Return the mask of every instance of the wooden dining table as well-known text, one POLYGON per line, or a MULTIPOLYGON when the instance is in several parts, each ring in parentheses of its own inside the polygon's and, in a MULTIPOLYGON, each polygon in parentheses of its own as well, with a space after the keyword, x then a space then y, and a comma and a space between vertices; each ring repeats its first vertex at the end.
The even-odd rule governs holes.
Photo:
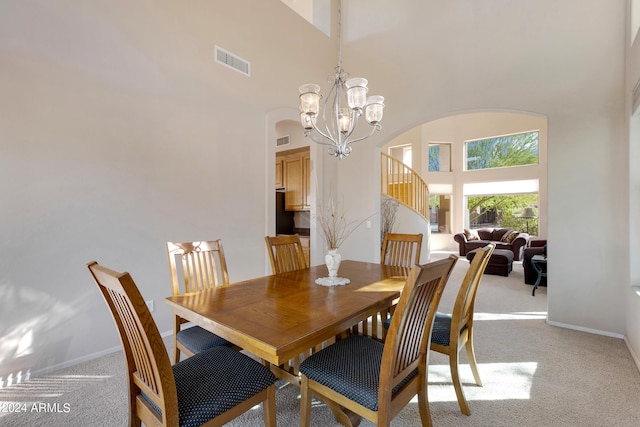
MULTIPOLYGON (((311 351, 329 343, 358 325, 365 329, 373 323, 372 329, 382 330, 380 313, 388 313, 390 307, 396 303, 410 269, 365 262, 345 260, 340 265, 339 276, 350 280, 350 284, 335 286, 324 286, 316 284, 316 280, 327 276, 327 267, 322 265, 296 271, 247 280, 198 292, 168 297, 166 301, 177 315, 216 334, 269 363, 273 372, 280 378, 298 386, 297 364, 311 351)), ((326 405, 331 409, 337 421, 346 426, 358 425, 361 417, 335 403, 327 400, 326 405)))
POLYGON ((275 366, 279 366, 373 316, 390 307, 399 296, 408 274, 408 269, 364 262, 345 260, 340 265, 339 276, 350 279, 350 284, 339 286, 323 286, 315 283, 316 279, 327 276, 327 268, 323 265, 286 273, 255 278, 199 292, 168 297, 166 301, 172 308, 175 314, 218 335, 275 366))

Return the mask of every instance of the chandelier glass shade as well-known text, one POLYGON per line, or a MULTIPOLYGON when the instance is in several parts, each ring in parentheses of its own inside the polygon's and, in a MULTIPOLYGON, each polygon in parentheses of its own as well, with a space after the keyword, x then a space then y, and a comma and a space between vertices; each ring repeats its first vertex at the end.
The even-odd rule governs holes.
POLYGON ((335 68, 335 76, 329 79, 333 84, 321 107, 321 98, 320 87, 316 84, 305 84, 299 87, 300 97, 300 117, 305 136, 311 138, 316 143, 330 146, 328 153, 340 159, 349 155, 352 150, 349 144, 368 138, 376 131, 380 131, 384 105, 384 96, 368 96, 367 79, 358 77, 350 79, 348 73, 342 69, 341 60, 341 7, 338 1, 339 9, 338 37, 339 41, 338 62, 335 68), (368 132, 361 136, 353 136, 360 118, 363 114, 366 121, 371 127, 368 132))

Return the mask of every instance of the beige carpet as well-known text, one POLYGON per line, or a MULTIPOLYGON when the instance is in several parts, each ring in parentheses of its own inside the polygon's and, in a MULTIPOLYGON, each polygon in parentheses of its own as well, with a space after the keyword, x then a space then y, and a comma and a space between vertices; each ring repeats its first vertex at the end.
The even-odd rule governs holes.
MULTIPOLYGON (((434 353, 430 355, 429 393, 433 422, 437 426, 640 426, 640 374, 622 340, 553 327, 546 324, 546 288, 539 288, 535 297, 531 297, 531 286, 524 285, 521 265, 514 262, 514 270, 508 278, 484 275, 476 302, 476 351, 484 387, 470 385, 473 378, 463 353, 462 377, 472 413, 469 417, 460 413, 451 383, 447 357, 434 353)), ((0 390, 0 426, 127 426, 126 387, 122 353, 115 353, 15 386, 0 390), (17 402, 29 412, 16 414, 8 402, 17 402), (31 412, 35 404, 43 412, 31 412)), ((277 394, 278 425, 286 427, 298 425, 298 388, 280 382, 277 394)), ((460 282, 469 263, 462 258, 455 268, 440 306, 440 311, 450 311, 460 282)), ((416 403, 410 403, 393 422, 394 426, 420 426, 416 403)), ((312 425, 322 427, 337 425, 327 408, 318 402, 312 413, 312 425)), ((262 410, 258 408, 233 421, 231 427, 262 426, 262 410)), ((372 426, 369 422, 363 421, 361 426, 372 426)))

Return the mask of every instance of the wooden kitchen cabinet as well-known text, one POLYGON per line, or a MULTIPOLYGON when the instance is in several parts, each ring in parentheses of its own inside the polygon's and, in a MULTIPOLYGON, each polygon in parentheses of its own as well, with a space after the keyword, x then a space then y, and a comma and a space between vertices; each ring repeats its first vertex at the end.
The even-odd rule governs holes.
POLYGON ((285 202, 285 210, 302 210, 303 206, 303 165, 302 156, 295 155, 297 156, 287 156, 284 161, 285 202))
POLYGON ((276 188, 280 188, 284 187, 284 161, 283 157, 278 156, 277 158, 276 156, 275 175, 275 184, 276 188))
POLYGON ((311 167, 310 158, 310 150, 307 148, 301 151, 299 150, 293 150, 279 154, 276 158, 276 182, 277 180, 279 158, 282 160, 282 185, 285 189, 285 209, 293 211, 306 211, 310 210, 310 171, 311 167))

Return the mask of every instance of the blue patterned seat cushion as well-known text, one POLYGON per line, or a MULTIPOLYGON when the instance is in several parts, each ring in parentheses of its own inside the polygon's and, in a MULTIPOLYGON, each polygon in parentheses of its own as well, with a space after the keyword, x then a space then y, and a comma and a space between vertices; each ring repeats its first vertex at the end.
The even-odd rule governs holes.
POLYGON ((392 317, 388 317, 390 318, 386 319, 384 323, 383 324, 383 325, 385 329, 389 329, 391 323, 392 317))
MULTIPOLYGON (((445 346, 449 346, 450 342, 450 332, 452 317, 450 314, 445 314, 440 312, 436 312, 432 333, 431 342, 441 345, 445 346)), ((386 329, 390 328, 391 318, 389 318, 383 324, 386 329)), ((463 330, 467 327, 465 326, 462 330, 463 330)))
POLYGON ((211 348, 218 346, 233 346, 230 342, 198 326, 194 326, 182 330, 177 333, 176 339, 193 353, 196 354, 211 348))
POLYGON ((436 312, 432 333, 431 342, 434 343, 445 346, 449 346, 450 342, 450 331, 452 319, 452 315, 436 312))
MULTIPOLYGON (((451 314, 445 314, 437 312, 434 320, 434 324, 433 328, 431 341, 434 343, 445 346, 450 346, 450 333, 452 318, 451 314)), ((465 325, 460 332, 464 331, 467 327, 465 325)))
MULTIPOLYGON (((312 355, 301 363, 299 370, 310 379, 326 386, 373 411, 378 411, 378 393, 380 374, 380 369, 384 344, 365 336, 353 335, 330 346, 312 355)), ((392 393, 396 392, 417 374, 417 369, 393 389, 392 393)))
MULTIPOLYGON (((199 426, 259 393, 275 383, 276 378, 270 370, 255 360, 237 351, 225 346, 219 346, 194 355, 172 366, 176 384, 180 427, 194 427, 199 426)), ((160 413, 159 408, 152 404, 160 413)))

